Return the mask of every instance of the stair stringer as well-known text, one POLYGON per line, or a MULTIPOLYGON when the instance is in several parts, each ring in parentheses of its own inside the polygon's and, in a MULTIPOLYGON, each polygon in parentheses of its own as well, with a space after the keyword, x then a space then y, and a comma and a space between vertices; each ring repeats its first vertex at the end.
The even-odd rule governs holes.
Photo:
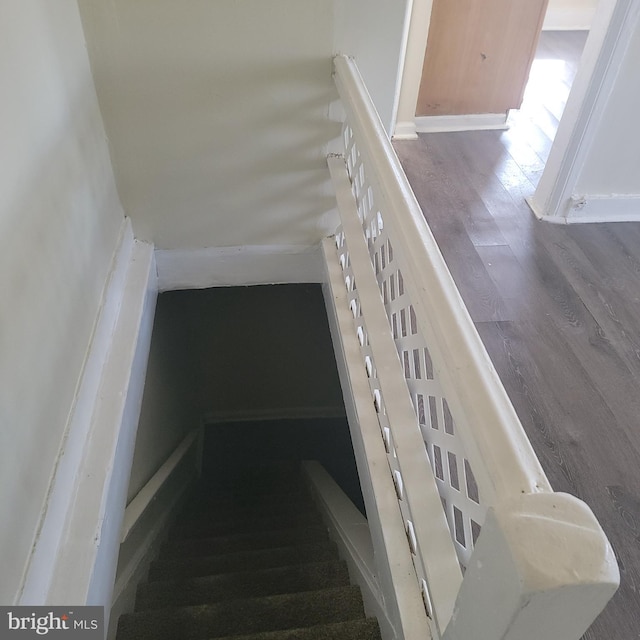
POLYGON ((346 561, 351 582, 360 586, 366 612, 368 616, 377 618, 383 639, 387 640, 397 637, 385 603, 376 569, 373 544, 367 520, 358 510, 348 497, 318 461, 303 461, 302 470, 323 520, 329 531, 329 536, 336 544, 340 558, 346 561))
MULTIPOLYGON (((377 416, 372 402, 368 379, 360 355, 360 346, 352 328, 353 324, 339 265, 325 259, 325 281, 323 288, 329 324, 357 466, 374 551, 375 567, 379 588, 376 598, 384 613, 379 619, 383 640, 407 640, 415 638, 431 639, 433 635, 407 542, 406 534, 388 464, 386 451, 381 437, 377 416)), ((325 239, 322 244, 325 256, 334 250, 333 239, 325 239)))

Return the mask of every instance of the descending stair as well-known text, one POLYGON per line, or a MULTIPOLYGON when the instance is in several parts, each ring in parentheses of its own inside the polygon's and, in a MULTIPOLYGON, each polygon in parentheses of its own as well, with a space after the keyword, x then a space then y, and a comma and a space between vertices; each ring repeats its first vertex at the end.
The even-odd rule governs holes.
POLYGON ((350 586, 345 562, 340 561, 311 499, 303 487, 297 465, 281 464, 246 470, 224 487, 203 484, 194 493, 150 570, 148 581, 138 588, 135 612, 121 616, 118 625, 117 640, 210 640, 214 638, 241 640, 380 640, 377 620, 365 618, 359 587, 350 586))

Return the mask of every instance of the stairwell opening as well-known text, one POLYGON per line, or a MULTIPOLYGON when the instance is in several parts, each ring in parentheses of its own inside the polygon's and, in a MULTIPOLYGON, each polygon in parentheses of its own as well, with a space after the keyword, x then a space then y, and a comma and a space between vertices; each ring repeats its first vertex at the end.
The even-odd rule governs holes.
POLYGON ((363 514, 364 508, 321 287, 315 284, 290 284, 175 291, 159 294, 128 498, 133 498, 189 430, 203 422, 205 426, 202 466, 204 478, 221 480, 248 466, 257 469, 269 461, 315 459, 322 464, 363 514))
MULTIPOLYGON (((304 475, 310 472, 325 487, 334 486, 317 465, 307 465, 303 474, 299 461, 316 459, 364 516, 364 508, 321 285, 298 284, 178 291, 160 294, 157 305, 125 515, 132 514, 120 546, 107 640, 170 640, 179 636, 200 639, 234 636, 259 640, 267 637, 282 640, 381 640, 372 593, 361 593, 364 565, 351 574, 350 559, 339 553, 342 542, 331 535, 304 475), (195 482, 195 458, 201 459, 201 478, 195 482), (137 506, 142 495, 147 506, 137 506)), ((349 535, 354 533, 367 558, 370 549, 362 537, 364 519, 339 496, 337 502, 349 535)))

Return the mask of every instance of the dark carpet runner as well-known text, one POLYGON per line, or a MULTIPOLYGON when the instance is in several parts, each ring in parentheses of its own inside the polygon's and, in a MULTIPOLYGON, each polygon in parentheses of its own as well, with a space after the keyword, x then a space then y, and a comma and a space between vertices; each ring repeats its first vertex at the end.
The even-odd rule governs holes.
POLYGON ((377 620, 365 617, 359 588, 350 585, 346 565, 338 559, 336 548, 328 537, 313 502, 304 489, 297 465, 280 465, 246 470, 227 482, 225 487, 202 485, 195 491, 150 570, 148 582, 139 586, 134 613, 120 616, 117 640, 210 640, 214 638, 241 640, 380 640, 377 620))

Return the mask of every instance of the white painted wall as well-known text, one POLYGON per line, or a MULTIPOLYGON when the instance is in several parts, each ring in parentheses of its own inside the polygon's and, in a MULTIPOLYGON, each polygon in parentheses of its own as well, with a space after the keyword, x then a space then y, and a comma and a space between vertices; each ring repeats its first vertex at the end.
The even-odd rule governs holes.
POLYGON ((154 242, 159 249, 285 245, 311 246, 335 230, 337 224, 325 160, 328 143, 339 134, 339 126, 327 118, 335 93, 331 77, 331 57, 337 51, 355 56, 387 128, 391 124, 404 25, 405 1, 318 0, 193 0, 177 3, 173 0, 114 0, 107 2, 79 1, 101 107, 112 150, 120 195, 138 238, 154 242))
POLYGON ((198 346, 184 320, 184 315, 179 307, 171 304, 165 296, 160 296, 157 305, 145 382, 144 393, 127 496, 128 504, 167 459, 188 432, 199 426, 202 410, 199 404, 197 357, 198 346))
POLYGON ((334 95, 331 73, 333 15, 331 2, 312 0, 190 0, 184 3, 173 0, 114 0, 107 2, 79 1, 100 102, 112 150, 120 195, 137 237, 154 242, 159 249, 172 249, 252 245, 312 245, 335 229, 332 198, 327 188, 326 145, 340 131, 327 120, 328 106, 334 95))
POLYGON ((16 599, 73 402, 123 217, 115 187, 109 156, 75 0, 4 0, 0 5, 0 36, 3 51, 0 61, 0 140, 0 293, 0 485, 0 602, 9 603, 16 599))
POLYGON ((613 194, 640 196, 640 134, 637 124, 637 119, 640 112, 640 90, 638 84, 638 61, 640 61, 640 22, 637 22, 621 64, 618 70, 607 101, 574 189, 575 194, 588 196, 592 195, 609 196, 613 194))
POLYGON ((591 26, 596 7, 598 0, 549 0, 548 6, 543 25, 543 30, 588 30, 591 26))
POLYGON ((400 77, 404 60, 404 52, 407 24, 404 17, 410 4, 407 0, 392 2, 385 0, 335 0, 336 7, 335 32, 335 52, 354 57, 376 108, 388 133, 392 132, 395 125, 397 102, 400 89, 400 77))

